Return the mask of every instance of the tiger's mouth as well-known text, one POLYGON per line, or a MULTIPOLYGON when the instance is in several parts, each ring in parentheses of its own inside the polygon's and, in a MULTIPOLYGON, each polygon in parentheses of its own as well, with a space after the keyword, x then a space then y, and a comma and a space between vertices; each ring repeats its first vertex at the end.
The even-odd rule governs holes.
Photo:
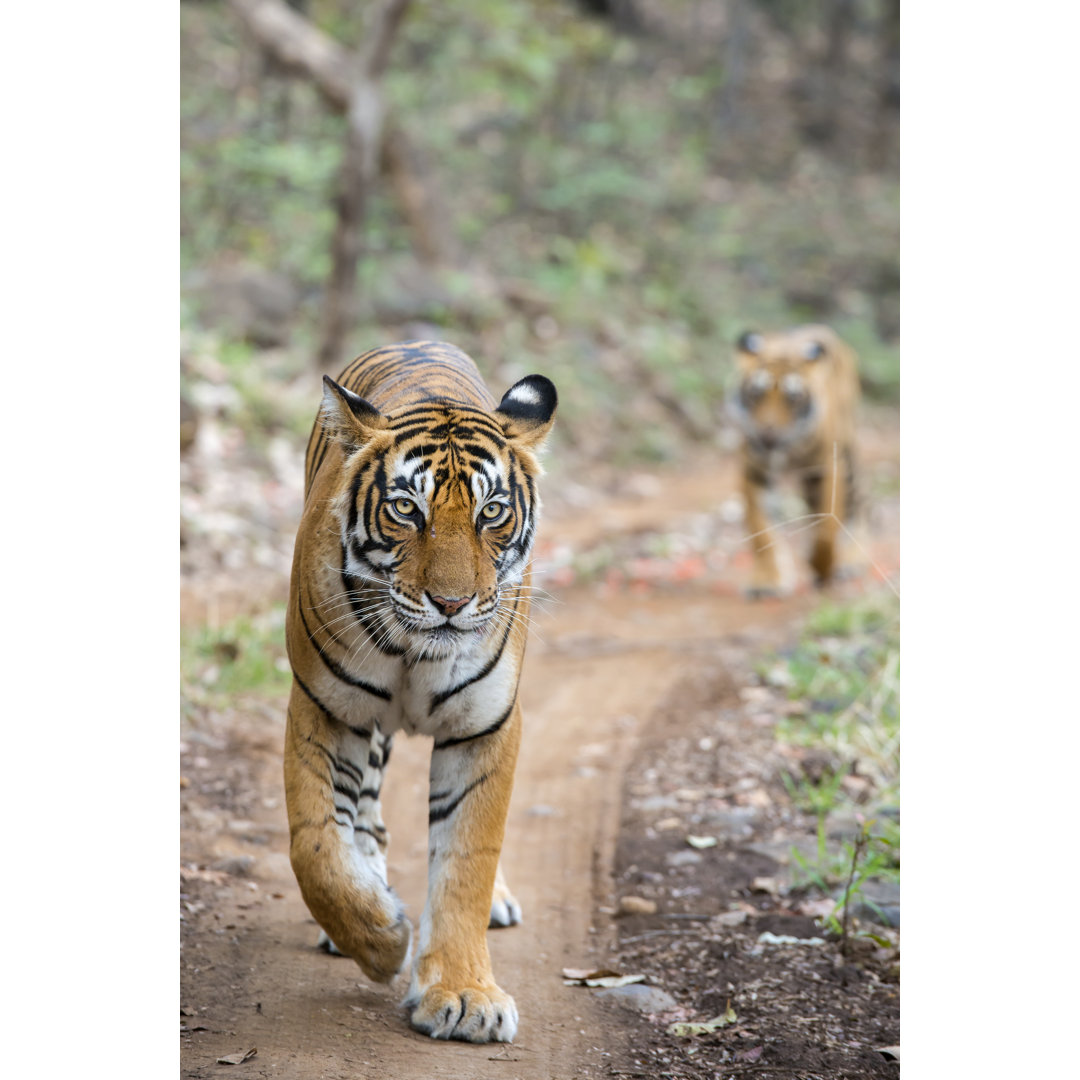
POLYGON ((495 624, 494 612, 479 617, 475 614, 469 617, 468 625, 460 625, 448 618, 439 623, 429 624, 412 614, 398 610, 394 612, 397 623, 420 646, 427 649, 437 648, 441 651, 453 651, 487 635, 495 624))

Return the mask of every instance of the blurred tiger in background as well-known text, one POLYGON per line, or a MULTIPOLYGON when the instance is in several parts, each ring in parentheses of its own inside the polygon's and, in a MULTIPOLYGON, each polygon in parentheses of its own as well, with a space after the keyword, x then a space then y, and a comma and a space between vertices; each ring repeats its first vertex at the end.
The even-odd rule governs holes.
POLYGON ((430 768, 428 896, 420 927, 406 1004, 413 1027, 434 1037, 480 1042, 513 1040, 519 1018, 514 1000, 494 982, 486 939, 487 926, 519 923, 522 914, 498 867, 522 724, 518 693, 530 605, 530 561, 539 510, 537 454, 551 429, 557 402, 555 387, 542 375, 529 375, 510 388, 497 405, 471 359, 451 345, 423 340, 374 350, 350 364, 337 382, 326 377, 321 409, 306 454, 306 499, 295 548, 287 626, 288 653, 293 671, 284 760, 291 860, 304 900, 325 933, 322 943, 353 958, 373 980, 388 982, 408 961, 412 928, 386 878, 387 833, 380 810, 380 791, 393 737, 400 730, 434 737, 430 768))
POLYGON ((815 515, 809 559, 818 586, 831 582, 840 568, 838 548, 842 522, 848 520, 855 507, 855 413, 859 397, 857 361, 853 350, 826 325, 806 325, 779 332, 745 332, 737 341, 735 352, 739 381, 737 391, 729 401, 734 420, 742 434, 742 485, 754 562, 749 593, 756 597, 781 594, 791 583, 782 581, 776 544, 765 507, 765 494, 782 476, 791 475, 798 480, 810 514, 815 515))

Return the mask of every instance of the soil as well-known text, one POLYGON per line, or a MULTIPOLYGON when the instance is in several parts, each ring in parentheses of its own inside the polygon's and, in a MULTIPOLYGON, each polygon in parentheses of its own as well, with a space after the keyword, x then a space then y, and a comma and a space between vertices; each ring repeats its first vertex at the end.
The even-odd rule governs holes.
MULTIPOLYGON (((845 952, 814 923, 812 898, 789 884, 784 851, 814 830, 792 807, 779 778, 785 761, 771 728, 780 705, 754 675, 757 659, 791 640, 820 597, 804 585, 788 599, 748 603, 734 587, 746 571, 741 522, 725 509, 735 488, 731 456, 716 453, 679 474, 648 472, 592 489, 589 508, 558 496, 557 477, 547 477, 547 511, 537 564, 555 601, 538 614, 521 685, 526 722, 503 858, 508 879, 525 912, 523 925, 489 933, 496 979, 517 1001, 522 1020, 514 1044, 481 1046, 436 1042, 410 1030, 399 1004, 406 984, 371 985, 353 962, 315 949, 317 933, 291 874, 281 772, 285 702, 246 701, 233 710, 191 712, 181 737, 181 1075, 310 1078, 498 1078, 504 1080, 625 1077, 869 1078, 898 1076, 899 1065, 880 1049, 899 1043, 898 931, 879 930, 880 943, 845 952), (642 1017, 592 989, 563 985, 566 967, 638 973, 676 999, 667 1015, 642 1017), (737 1019, 711 1034, 680 1037, 666 1033, 672 1020, 709 1020, 731 1007, 737 1019), (656 902, 656 913, 616 916, 619 899, 631 895, 656 902), (700 852, 687 846, 687 833, 712 833, 719 842, 700 852), (758 940, 765 930, 784 939, 778 945, 758 940), (255 1050, 241 1065, 220 1062, 255 1050)), ((391 880, 416 922, 425 890, 427 740, 397 741, 384 792, 391 880)), ((182 611, 188 621, 268 608, 286 589, 280 565, 264 573, 257 589, 220 590, 189 539, 182 611)), ((867 549, 874 567, 838 589, 841 596, 880 587, 878 572, 897 580, 897 499, 877 495, 867 549)), ((896 422, 886 416, 865 433, 872 474, 896 474, 896 422)))

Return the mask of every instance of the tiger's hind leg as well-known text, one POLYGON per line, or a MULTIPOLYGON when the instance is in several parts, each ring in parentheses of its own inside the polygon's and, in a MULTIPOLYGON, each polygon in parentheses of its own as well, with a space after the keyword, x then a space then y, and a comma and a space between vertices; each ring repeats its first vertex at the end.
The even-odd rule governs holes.
POLYGON ((521 906, 511 892, 505 880, 500 863, 497 867, 492 899, 489 924, 489 928, 502 928, 520 924, 523 918, 521 906))
POLYGON ((352 957, 373 981, 388 982, 405 965, 409 950, 412 929, 386 879, 387 834, 381 819, 379 796, 389 743, 376 728, 369 733, 348 728, 326 716, 294 683, 289 710, 285 754, 285 781, 290 830, 290 860, 305 902, 326 936, 325 947, 352 957))
POLYGON ((821 587, 848 576, 848 568, 842 551, 843 523, 850 514, 854 501, 854 471, 850 451, 846 448, 842 454, 834 451, 824 468, 810 470, 803 477, 804 496, 812 513, 820 514, 821 518, 815 530, 809 560, 815 579, 815 584, 821 587))

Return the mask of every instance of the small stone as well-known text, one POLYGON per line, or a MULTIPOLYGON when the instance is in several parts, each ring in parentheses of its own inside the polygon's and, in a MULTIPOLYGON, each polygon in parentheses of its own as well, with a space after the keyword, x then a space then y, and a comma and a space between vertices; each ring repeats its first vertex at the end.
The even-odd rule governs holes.
POLYGON ((654 914, 658 908, 656 902, 645 898, 631 895, 619 898, 617 914, 621 915, 654 914))
POLYGON ((610 1000, 624 1008, 645 1015, 671 1011, 677 1007, 677 1003, 671 995, 659 988, 640 984, 633 984, 625 986, 594 991, 595 995, 610 1000))
POLYGON ((735 910, 721 913, 712 917, 711 922, 720 927, 732 928, 741 925, 748 920, 748 912, 741 910, 735 910))
POLYGON ((702 861, 702 856, 695 851, 691 850, 681 850, 666 855, 666 863, 670 866, 675 867, 699 863, 702 861))
POLYGON ((249 875, 256 862, 255 857, 248 855, 242 855, 222 859, 212 865, 211 869, 223 872, 233 876, 244 877, 249 875))

